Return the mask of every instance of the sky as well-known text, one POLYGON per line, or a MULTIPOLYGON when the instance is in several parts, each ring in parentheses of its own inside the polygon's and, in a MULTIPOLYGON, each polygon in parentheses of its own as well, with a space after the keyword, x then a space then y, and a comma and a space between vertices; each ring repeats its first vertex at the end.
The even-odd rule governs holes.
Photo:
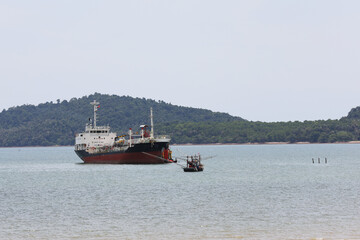
POLYGON ((78 98, 95 93, 122 95, 160 100, 176 105, 209 109, 213 111, 224 112, 253 121, 269 122, 338 119, 346 115, 353 108, 360 105, 360 1, 354 0, 335 1, 331 0, 217 0, 133 0, 129 1, 115 0, 65 0, 59 1, 37 0, 2 0, 0 4, 0 102, 0 110, 15 106, 78 98))

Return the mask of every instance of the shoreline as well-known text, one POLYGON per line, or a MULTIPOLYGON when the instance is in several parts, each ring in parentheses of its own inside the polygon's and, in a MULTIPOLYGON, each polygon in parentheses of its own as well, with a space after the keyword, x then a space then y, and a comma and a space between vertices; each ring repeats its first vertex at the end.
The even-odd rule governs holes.
MULTIPOLYGON (((179 144, 175 143, 176 144, 169 144, 172 146, 234 146, 238 145, 242 146, 242 145, 246 146, 255 145, 284 145, 313 144, 360 144, 360 141, 351 141, 347 142, 343 142, 325 143, 321 143, 301 142, 297 142, 293 143, 287 142, 274 142, 254 143, 183 143, 179 144)), ((22 146, 4 147, 0 147, 0 149, 3 148, 30 148, 41 147, 45 148, 58 147, 75 147, 72 145, 55 145, 51 146, 22 146)))
POLYGON ((74 145, 60 145, 44 146, 39 145, 35 146, 14 146, 4 147, 0 147, 0 149, 11 148, 34 148, 38 147, 47 148, 62 147, 74 147, 74 145))
MULTIPOLYGON (((291 143, 289 142, 275 142, 255 143, 206 143, 196 144, 192 143, 176 144, 169 144, 172 146, 231 146, 242 145, 246 146, 255 145, 294 145, 313 144, 313 145, 318 144, 360 144, 360 141, 350 141, 348 142, 344 142, 324 143, 320 143, 300 142, 291 143)), ((18 146, 4 147, 0 147, 0 149, 11 148, 33 148, 40 147, 44 148, 63 147, 73 147, 73 145, 54 145, 50 146, 18 146)))
POLYGON ((223 146, 230 145, 228 146, 235 145, 294 145, 313 144, 356 144, 360 144, 360 141, 351 141, 347 142, 343 142, 325 143, 320 143, 302 142, 297 142, 293 143, 287 142, 274 142, 256 143, 211 143, 205 144, 207 143, 197 144, 192 143, 178 144, 170 144, 173 146, 202 146, 200 145, 209 146, 223 146))

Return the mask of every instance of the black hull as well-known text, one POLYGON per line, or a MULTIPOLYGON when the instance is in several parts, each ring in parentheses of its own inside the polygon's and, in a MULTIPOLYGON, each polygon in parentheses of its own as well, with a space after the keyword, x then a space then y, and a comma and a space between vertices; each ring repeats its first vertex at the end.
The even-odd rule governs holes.
POLYGON ((186 167, 188 168, 184 168, 184 172, 198 172, 203 171, 203 168, 198 168, 198 169, 190 167, 192 168, 190 168, 186 167))

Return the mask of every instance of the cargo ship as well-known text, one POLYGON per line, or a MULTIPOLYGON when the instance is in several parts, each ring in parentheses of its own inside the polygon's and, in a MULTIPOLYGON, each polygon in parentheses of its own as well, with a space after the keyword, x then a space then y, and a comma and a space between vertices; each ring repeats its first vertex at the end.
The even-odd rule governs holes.
POLYGON ((90 118, 88 123, 86 124, 84 132, 76 134, 75 139, 75 153, 81 158, 84 163, 105 164, 160 164, 172 162, 170 148, 169 150, 170 137, 166 135, 158 136, 154 136, 154 128, 152 107, 150 110, 150 114, 151 128, 149 132, 148 125, 140 125, 140 134, 136 133, 134 134, 131 128, 129 130, 127 134, 119 136, 114 132, 111 132, 109 126, 97 126, 97 112, 99 108, 99 103, 95 100, 89 104, 93 105, 94 116, 93 121, 90 118))

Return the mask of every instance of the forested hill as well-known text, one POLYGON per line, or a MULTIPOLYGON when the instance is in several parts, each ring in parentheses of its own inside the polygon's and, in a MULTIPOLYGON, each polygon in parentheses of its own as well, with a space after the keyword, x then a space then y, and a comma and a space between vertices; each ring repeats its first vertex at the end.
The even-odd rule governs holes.
POLYGON ((351 109, 352 110, 348 113, 347 117, 343 118, 345 119, 360 120, 360 107, 358 107, 351 109))
POLYGON ((206 143, 255 143, 278 142, 283 142, 294 143, 299 142, 322 143, 347 142, 360 140, 360 107, 352 108, 347 116, 337 120, 327 120, 307 121, 301 122, 297 121, 293 122, 277 122, 269 123, 248 121, 216 122, 211 123, 207 122, 185 122, 178 124, 165 123, 161 127, 162 132, 170 134, 174 142, 185 143, 193 143, 197 144, 206 143))
POLYGON ((157 101, 141 98, 134 98, 126 96, 106 95, 96 93, 82 98, 74 98, 69 101, 48 102, 37 106, 31 105, 25 105, 11 108, 0 113, 0 147, 23 146, 73 145, 75 133, 82 132, 89 118, 93 118, 93 109, 89 102, 96 100, 101 103, 98 112, 98 125, 110 125, 114 131, 120 135, 126 133, 131 126, 136 132, 140 124, 150 124, 149 115, 150 106, 154 111, 155 130, 156 134, 167 134, 171 136, 173 143, 193 143, 197 144, 212 143, 244 143, 287 142, 291 143, 300 142, 322 143, 343 142, 360 140, 360 107, 351 109, 348 115, 338 120, 330 120, 283 122, 268 123, 247 121, 239 117, 234 117, 225 113, 212 112, 208 110, 176 106, 161 101, 157 101))
POLYGON ((73 98, 69 101, 48 102, 37 106, 31 105, 25 105, 11 108, 0 113, 0 146, 38 146, 61 145, 73 145, 75 133, 83 131, 89 118, 93 118, 93 109, 90 104, 94 99, 101 103, 98 112, 98 125, 110 125, 112 129, 120 134, 125 133, 129 128, 138 129, 139 125, 144 124, 150 124, 150 107, 153 108, 154 114, 155 128, 165 123, 172 124, 176 124, 186 122, 221 122, 244 121, 241 117, 234 117, 228 114, 215 112, 208 110, 177 106, 162 101, 158 101, 142 98, 134 98, 126 96, 107 95, 96 93, 92 95, 79 98, 73 98))

